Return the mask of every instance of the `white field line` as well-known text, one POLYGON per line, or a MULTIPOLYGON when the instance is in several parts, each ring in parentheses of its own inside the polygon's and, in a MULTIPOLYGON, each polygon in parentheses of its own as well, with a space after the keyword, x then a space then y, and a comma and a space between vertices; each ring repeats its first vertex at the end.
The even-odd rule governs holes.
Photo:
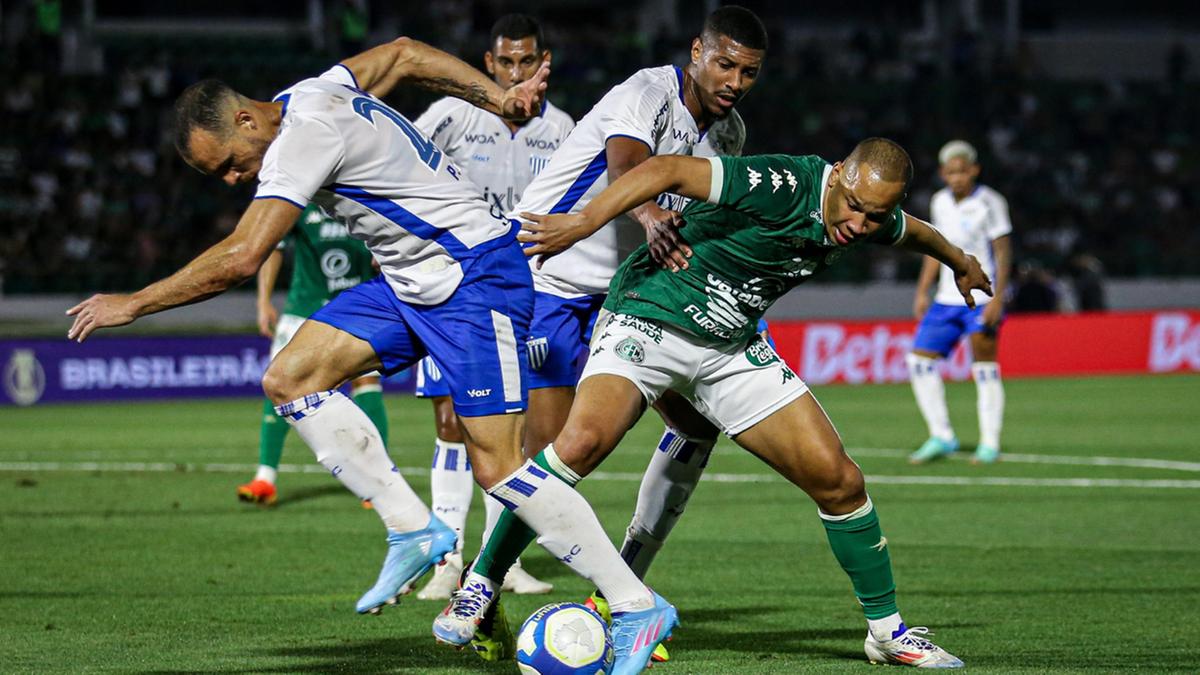
MULTIPOLYGON (((1107 466, 1184 471, 1185 472, 1200 472, 1200 462, 1188 462, 1147 458, 1089 456, 1075 456, 1003 453, 1000 462, 1011 463, 1044 464, 1082 466, 1107 466)), ((845 450, 853 457, 906 458, 913 450, 890 448, 856 448, 852 447, 845 450)), ((945 458, 954 461, 968 461, 972 453, 961 451, 945 458)), ((717 454, 730 455, 745 453, 741 448, 722 447, 717 450, 717 454)))
MULTIPOLYGON (((1173 489, 1200 489, 1200 480, 1149 480, 1127 479, 1053 478, 980 477, 904 475, 866 475, 867 484, 986 486, 1113 488, 1173 489)), ((0 462, 0 472, 98 472, 131 473, 252 473, 257 466, 252 464, 219 464, 116 462, 0 462)), ((783 483, 784 479, 775 474, 755 473, 706 473, 703 480, 720 483, 783 483)), ((643 476, 639 473, 598 471, 589 476, 589 481, 639 482, 643 476)), ((315 464, 298 465, 284 464, 279 467, 279 472, 313 474, 326 473, 325 468, 315 464)), ((426 467, 401 467, 401 474, 423 477, 429 473, 426 467)))

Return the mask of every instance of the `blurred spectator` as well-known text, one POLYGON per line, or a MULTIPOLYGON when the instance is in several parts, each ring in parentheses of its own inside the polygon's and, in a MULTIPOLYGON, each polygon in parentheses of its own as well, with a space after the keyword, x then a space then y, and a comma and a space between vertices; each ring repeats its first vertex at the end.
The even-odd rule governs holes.
POLYGON ((1015 281, 1015 291, 1008 307, 1008 311, 1015 313, 1040 312, 1060 312, 1062 297, 1058 283, 1054 276, 1039 263, 1030 260, 1019 265, 1015 281))
POLYGON ((1072 256, 1068 264, 1068 271, 1072 278, 1076 309, 1080 311, 1102 311, 1106 309, 1105 294, 1103 284, 1103 278, 1104 272, 1102 263, 1093 255, 1081 252, 1072 256))

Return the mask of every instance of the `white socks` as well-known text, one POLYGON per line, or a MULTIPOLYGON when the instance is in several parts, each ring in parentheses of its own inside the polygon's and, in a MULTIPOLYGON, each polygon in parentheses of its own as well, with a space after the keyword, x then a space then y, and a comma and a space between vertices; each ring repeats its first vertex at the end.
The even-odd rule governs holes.
POLYGON ((425 528, 430 520, 429 510, 400 474, 386 452, 380 435, 373 422, 357 405, 338 391, 331 390, 312 394, 276 407, 276 412, 288 422, 313 451, 318 461, 360 499, 368 499, 389 530, 408 532, 425 528))
POLYGON ((895 613, 889 616, 879 619, 868 619, 869 630, 874 638, 882 643, 900 636, 906 628, 899 613, 895 613))
POLYGON ((481 545, 486 545, 496 524, 504 510, 504 506, 498 501, 484 490, 481 490, 485 509, 485 523, 484 530, 482 534, 481 545))
POLYGON ((930 436, 947 442, 952 441, 955 435, 950 423, 945 397, 944 385, 938 367, 938 360, 910 353, 905 357, 909 369, 911 385, 920 411, 928 427, 930 436))
POLYGON ((972 373, 977 389, 977 408, 980 430, 980 444, 998 449, 1005 402, 1005 397, 998 364, 994 362, 977 362, 972 365, 972 373))
POLYGON ((665 540, 677 522, 704 470, 716 440, 712 439, 688 439, 677 431, 668 427, 664 431, 656 452, 654 452, 641 483, 636 508, 621 549, 621 556, 639 578, 643 578, 665 540))
MULTIPOLYGON (((590 580, 607 598, 614 613, 647 609, 654 605, 653 596, 622 560, 605 533, 588 502, 563 480, 541 468, 531 460, 527 460, 518 470, 495 485, 489 492, 538 534, 537 542, 578 574, 590 580)), ((551 445, 545 452, 553 454, 551 445)))
POLYGON ((277 478, 277 469, 266 465, 259 465, 255 475, 254 480, 261 480, 274 485, 277 478))
POLYGON ((457 536, 456 551, 461 553, 463 546, 463 535, 475 484, 465 444, 448 442, 438 438, 436 442, 430 477, 432 504, 432 510, 447 526, 454 530, 457 536))

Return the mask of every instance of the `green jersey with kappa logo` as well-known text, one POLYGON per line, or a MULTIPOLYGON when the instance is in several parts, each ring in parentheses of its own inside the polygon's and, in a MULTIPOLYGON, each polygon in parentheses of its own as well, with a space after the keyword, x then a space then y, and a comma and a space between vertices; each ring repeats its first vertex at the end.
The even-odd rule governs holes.
POLYGON ((374 276, 371 254, 362 242, 349 236, 345 225, 329 216, 317 206, 309 204, 285 239, 283 244, 293 249, 293 269, 287 298, 283 313, 305 317, 309 316, 343 290, 354 286, 374 276))
MULTIPOLYGON (((861 242, 839 247, 827 237, 822 216, 826 187, 832 166, 818 156, 761 155, 757 156, 712 158, 714 178, 709 202, 693 202, 681 213, 685 224, 680 231, 694 251, 688 269, 677 272, 666 271, 653 261, 645 244, 626 259, 612 280, 605 309, 669 324, 718 343, 745 342, 755 335, 758 321, 768 307, 785 293, 820 272, 861 242)), ((904 215, 898 205, 887 221, 868 240, 886 244, 897 243, 904 235, 904 215)))

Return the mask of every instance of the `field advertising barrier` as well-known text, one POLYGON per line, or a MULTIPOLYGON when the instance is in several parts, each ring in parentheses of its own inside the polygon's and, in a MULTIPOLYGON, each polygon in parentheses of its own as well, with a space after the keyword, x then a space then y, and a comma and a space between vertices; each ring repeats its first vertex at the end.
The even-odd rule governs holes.
MULTIPOLYGON (((0 340, 0 406, 59 402, 261 395, 261 376, 268 362, 268 340, 255 336, 218 336, 214 337, 97 337, 80 344, 63 339, 0 340)), ((1200 310, 1171 311, 1009 316, 1000 331, 1000 364, 1005 377, 1200 372, 1200 310)), ((781 356, 810 384, 902 382, 908 380, 904 358, 911 346, 916 324, 912 320, 870 321, 780 321, 770 323, 781 356)), ((970 378, 970 354, 962 346, 943 363, 946 378, 959 381, 970 378)), ((412 391, 414 377, 403 371, 384 382, 388 391, 412 391)))

